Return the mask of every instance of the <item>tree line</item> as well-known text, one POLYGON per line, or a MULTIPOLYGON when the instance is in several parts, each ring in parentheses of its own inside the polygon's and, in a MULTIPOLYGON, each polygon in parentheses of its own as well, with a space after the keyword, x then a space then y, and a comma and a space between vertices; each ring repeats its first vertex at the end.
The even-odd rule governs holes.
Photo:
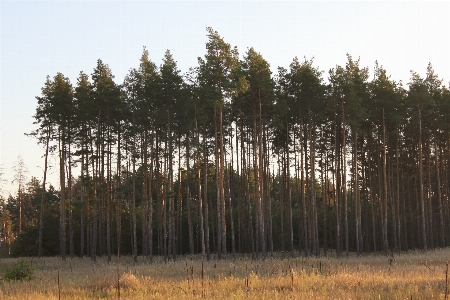
POLYGON ((74 87, 61 72, 45 80, 34 116, 37 129, 31 133, 44 148, 42 182, 35 178, 28 184, 22 183, 17 197, 12 197, 2 205, 2 218, 11 220, 3 223, 2 238, 14 235, 19 255, 27 249, 38 256, 53 254, 57 248, 61 257, 88 256, 94 260, 99 255, 131 254, 136 262, 139 254, 151 260, 155 254, 172 261, 180 254, 200 254, 209 260, 214 253, 219 260, 240 254, 263 259, 278 251, 318 256, 334 250, 338 256, 350 253, 403 251, 447 246, 450 221, 449 204, 450 138, 450 92, 429 64, 424 78, 413 71, 407 88, 392 79, 376 61, 372 80, 368 69, 348 55, 345 66, 337 66, 325 74, 311 60, 294 58, 288 69, 279 67, 277 74, 272 74, 269 63, 252 47, 242 56, 213 29, 207 28, 206 54, 198 59, 198 65, 182 76, 171 53, 167 51, 159 68, 150 58, 145 47, 138 68, 129 71, 122 84, 116 84, 110 67, 99 59, 90 77, 81 71, 74 87), (52 153, 58 156, 59 191, 47 186, 48 158, 52 153), (58 243, 48 235, 52 232, 59 235, 58 243))

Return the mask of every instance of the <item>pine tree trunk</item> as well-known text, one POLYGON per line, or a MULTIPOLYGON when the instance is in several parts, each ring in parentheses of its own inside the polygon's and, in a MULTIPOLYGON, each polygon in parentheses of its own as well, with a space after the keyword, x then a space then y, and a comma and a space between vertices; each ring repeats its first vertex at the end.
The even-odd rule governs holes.
POLYGON ((178 179, 179 184, 178 193, 178 205, 177 210, 178 220, 178 224, 176 228, 178 229, 178 234, 176 234, 176 241, 178 241, 178 248, 177 253, 182 253, 183 245, 183 217, 183 200, 182 181, 181 160, 181 136, 179 136, 178 145, 178 173, 179 181, 178 179))
POLYGON ((48 127, 47 126, 46 144, 45 149, 44 167, 44 171, 42 187, 41 205, 40 209, 39 228, 39 242, 38 255, 39 259, 42 255, 43 233, 43 225, 44 211, 45 199, 46 185, 46 181, 48 165, 49 139, 50 141, 50 128, 48 127))
POLYGON ((172 258, 175 262, 176 256, 175 229, 175 195, 173 181, 173 141, 171 127, 171 123, 170 112, 168 112, 169 117, 168 126, 168 137, 169 149, 168 156, 168 174, 169 172, 168 180, 169 214, 169 254, 168 252, 169 257, 172 256, 172 258))
POLYGON ((433 234, 434 236, 433 225, 433 210, 431 194, 431 167, 430 148, 427 143, 426 153, 427 171, 427 195, 428 209, 428 220, 429 246, 430 248, 434 249, 434 239, 433 234))
POLYGON ((65 209, 65 202, 66 200, 65 193, 65 146, 66 148, 65 141, 65 131, 62 127, 60 134, 61 139, 60 142, 60 172, 60 226, 59 230, 60 250, 60 255, 62 260, 65 260, 66 252, 66 232, 65 209))
POLYGON ((385 117, 384 106, 382 112, 383 119, 382 122, 383 129, 382 127, 383 133, 383 150, 382 148, 383 154, 383 176, 382 174, 383 182, 383 192, 382 211, 383 209, 382 216, 383 220, 382 222, 383 246, 385 254, 387 255, 389 250, 388 246, 387 225, 388 209, 387 211, 388 203, 388 195, 387 174, 386 167, 387 161, 386 163, 387 157, 386 150, 387 146, 386 142, 385 121, 385 117))
POLYGON ((398 142, 398 138, 396 141, 396 215, 397 229, 398 243, 398 247, 397 249, 400 254, 402 247, 401 223, 400 206, 400 183, 399 162, 399 155, 398 142))
POLYGON ((70 258, 74 258, 74 248, 73 231, 73 227, 72 200, 73 196, 72 181, 72 168, 71 153, 71 149, 70 144, 69 142, 68 149, 69 153, 68 162, 68 179, 69 199, 69 244, 70 258))
MULTIPOLYGON (((132 233, 133 253, 133 259, 134 263, 137 263, 137 243, 136 222, 136 160, 135 156, 132 160, 133 173, 132 176, 132 196, 131 211, 132 217, 131 215, 132 227, 132 233)), ((134 147, 136 147, 136 139, 134 136, 134 147)), ((132 151, 136 152, 135 149, 132 151)))
POLYGON ((123 195, 122 191, 121 182, 121 133, 119 128, 118 132, 117 147, 117 157, 116 190, 116 231, 117 231, 116 235, 118 252, 118 256, 120 255, 121 239, 121 203, 123 195))
POLYGON ((202 259, 204 259, 206 250, 205 249, 205 244, 204 215, 203 206, 202 187, 201 174, 200 141, 200 134, 198 129, 197 118, 197 113, 195 108, 195 129, 197 136, 197 165, 198 171, 197 169, 198 189, 198 195, 199 206, 198 210, 199 214, 200 232, 200 237, 201 243, 200 245, 201 249, 202 259))
MULTIPOLYGON (((287 141, 286 145, 287 165, 287 191, 288 202, 289 224, 289 245, 291 253, 291 256, 294 257, 294 252, 293 233, 293 226, 292 205, 292 197, 291 193, 290 174, 290 156, 289 145, 287 141)), ((287 122, 286 125, 287 136, 289 136, 289 125, 287 122)))
POLYGON ((343 140, 342 148, 343 154, 342 161, 343 165, 342 172, 342 177, 343 199, 344 201, 343 206, 344 214, 345 234, 345 243, 346 257, 349 253, 349 248, 348 215, 348 208, 347 185, 347 181, 346 177, 347 171, 346 146, 346 128, 344 108, 344 103, 343 98, 341 104, 342 106, 342 127, 343 133, 342 142, 343 140))
MULTIPOLYGON (((154 159, 150 158, 150 172, 149 176, 150 180, 148 182, 147 180, 148 190, 148 202, 149 200, 148 209, 148 221, 147 225, 148 239, 148 254, 150 263, 154 262, 153 261, 153 201, 154 181, 153 164, 153 160, 154 159)), ((150 141, 151 147, 151 154, 153 154, 153 133, 151 136, 151 143, 150 141)))
POLYGON ((258 153, 259 155, 258 160, 259 172, 258 177, 259 199, 259 223, 260 241, 262 256, 263 261, 266 257, 266 244, 264 222, 265 224, 264 217, 264 167, 263 158, 264 156, 262 144, 263 144, 262 135, 263 128, 262 121, 262 108, 260 94, 259 90, 259 108, 258 136, 258 153))
MULTIPOLYGON (((235 242, 234 221, 233 201, 232 188, 232 178, 233 171, 232 167, 233 163, 233 154, 232 156, 232 163, 229 165, 228 170, 228 177, 227 175, 228 181, 228 195, 229 199, 230 219, 231 238, 232 246, 232 256, 234 260, 235 258, 235 242)), ((231 153, 233 153, 233 151, 231 148, 231 153)), ((230 141, 232 140, 231 138, 230 141)))
POLYGON ((439 229, 440 235, 440 243, 441 247, 445 247, 446 241, 445 243, 444 224, 444 223, 442 201, 441 182, 440 175, 439 153, 436 138, 436 132, 435 130, 434 141, 435 165, 436 178, 437 192, 437 196, 439 211, 439 217, 440 225, 439 229))
POLYGON ((84 257, 85 241, 85 231, 84 233, 85 227, 85 202, 84 198, 85 194, 85 185, 84 187, 85 180, 84 173, 85 165, 85 161, 84 144, 82 147, 81 168, 81 181, 80 202, 80 257, 82 258, 84 257))
POLYGON ((224 107, 220 106, 219 116, 220 128, 220 202, 221 210, 220 208, 221 218, 221 232, 218 232, 218 235, 221 235, 221 245, 222 247, 221 252, 224 258, 227 259, 226 236, 226 218, 225 195, 225 172, 224 174, 225 164, 224 162, 225 156, 224 133, 223 128, 223 108, 224 107))
POLYGON ((353 152, 354 174, 354 183, 355 181, 354 190, 355 207, 356 233, 356 244, 357 256, 360 256, 361 254, 359 235, 360 235, 359 212, 359 175, 357 157, 357 132, 358 131, 354 130, 354 148, 353 152))
POLYGON ((142 209, 141 218, 142 226, 141 224, 142 232, 142 255, 147 257, 148 253, 148 230, 147 232, 148 224, 148 164, 147 141, 147 130, 144 130, 141 136, 141 149, 142 157, 141 155, 142 163, 142 198, 141 205, 142 209))
POLYGON ((337 132, 337 127, 336 116, 334 121, 335 125, 334 131, 335 141, 335 156, 334 167, 335 165, 334 186, 335 211, 336 219, 336 248, 337 256, 339 257, 341 253, 341 232, 340 223, 341 225, 340 216, 340 200, 339 202, 340 194, 340 170, 339 166, 340 166, 339 162, 338 139, 337 135, 338 131, 337 132))
POLYGON ((206 127, 204 124, 203 142, 204 146, 203 153, 204 156, 203 163, 204 170, 203 171, 204 186, 203 190, 204 196, 203 195, 204 209, 204 219, 205 227, 204 225, 205 235, 205 241, 206 255, 208 262, 210 259, 210 243, 209 234, 210 236, 209 227, 209 220, 208 193, 208 174, 207 170, 208 160, 207 141, 206 134, 206 127))
POLYGON ((424 250, 427 251, 427 246, 426 225, 425 210, 423 184, 423 167, 422 140, 422 130, 421 113, 421 109, 419 104, 418 106, 419 129, 419 139, 418 143, 419 151, 419 194, 421 214, 422 238, 422 245, 424 250))
POLYGON ((193 227, 191 207, 191 199, 190 184, 189 180, 190 174, 190 144, 189 135, 186 135, 186 170, 187 174, 186 178, 187 194, 187 211, 188 223, 189 245, 189 251, 191 256, 194 255, 194 246, 193 227))
POLYGON ((306 144, 306 135, 304 131, 304 125, 300 122, 300 131, 303 135, 299 138, 300 148, 300 161, 301 177, 300 181, 301 183, 300 194, 302 209, 302 214, 300 219, 303 221, 303 242, 305 257, 309 257, 308 233, 307 213, 306 200, 306 191, 307 173, 307 151, 305 146, 306 144), (304 175, 306 170, 306 176, 304 175))
POLYGON ((214 111, 215 119, 214 123, 215 139, 215 149, 214 153, 215 157, 215 166, 216 200, 216 208, 217 212, 216 216, 217 216, 216 222, 217 230, 217 242, 216 246, 217 256, 218 260, 222 259, 222 240, 221 242, 222 234, 222 230, 221 228, 222 224, 221 219, 222 215, 221 210, 222 207, 221 202, 221 183, 220 172, 219 157, 220 153, 219 146, 220 142, 219 141, 219 129, 221 120, 218 112, 217 111, 217 107, 214 107, 214 111))
POLYGON ((315 174, 315 131, 312 122, 311 110, 309 110, 310 117, 309 128, 310 150, 310 166, 311 174, 310 178, 311 184, 311 195, 312 217, 312 234, 313 252, 316 257, 320 255, 320 251, 318 239, 318 232, 317 209, 316 194, 315 179, 316 181, 315 174))
MULTIPOLYGON (((111 205, 112 207, 111 200, 112 195, 111 176, 111 142, 108 141, 107 148, 108 146, 107 161, 107 175, 106 182, 107 186, 106 213, 106 243, 107 249, 108 263, 111 263, 111 257, 112 253, 111 248, 111 205)), ((109 134, 110 132, 108 128, 108 130, 108 140, 110 140, 109 134)))

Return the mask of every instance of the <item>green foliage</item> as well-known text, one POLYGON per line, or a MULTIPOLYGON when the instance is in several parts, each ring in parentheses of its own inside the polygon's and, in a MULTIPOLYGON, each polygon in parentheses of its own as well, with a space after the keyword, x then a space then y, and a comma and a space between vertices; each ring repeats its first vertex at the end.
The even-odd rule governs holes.
POLYGON ((167 51, 160 66, 152 62, 145 47, 137 69, 131 69, 122 86, 116 84, 110 67, 99 59, 91 77, 81 71, 74 90, 69 80, 60 73, 45 82, 34 117, 38 130, 29 134, 60 158, 60 193, 51 187, 43 190, 41 182, 34 178, 17 197, 10 196, 7 202, 0 203, 0 233, 13 256, 32 256, 37 254, 42 191, 46 193, 43 222, 43 255, 54 255, 70 246, 72 254, 86 254, 87 248, 101 255, 120 244, 121 255, 146 247, 166 255, 168 246, 180 254, 188 251, 187 235, 194 240, 195 252, 200 253, 203 241, 210 246, 223 228, 229 246, 232 233, 238 237, 238 252, 259 251, 252 234, 260 232, 273 240, 273 248, 285 250, 288 239, 298 249, 310 247, 314 235, 314 248, 341 247, 343 227, 349 250, 363 242, 363 251, 377 251, 381 236, 392 226, 388 239, 393 249, 420 248, 414 225, 419 219, 418 192, 416 175, 422 156, 417 155, 419 144, 424 150, 423 160, 427 169, 423 194, 427 196, 428 233, 433 233, 439 225, 442 232, 440 246, 448 245, 443 211, 448 211, 447 201, 442 206, 440 193, 448 190, 448 156, 450 124, 450 90, 444 86, 429 63, 425 79, 413 72, 408 91, 389 77, 383 67, 376 62, 373 80, 369 81, 369 70, 348 54, 346 65, 331 69, 326 84, 319 68, 314 66, 313 59, 300 61, 296 56, 287 69, 280 67, 273 77, 268 61, 251 47, 240 60, 237 48, 232 48, 213 28, 207 28, 206 55, 198 58, 198 65, 183 77, 171 52, 167 51), (81 177, 71 172, 81 163, 81 177), (229 199, 224 212, 221 207, 224 198, 229 199), (258 227, 262 219, 266 225, 258 227), (439 212, 440 222, 434 217, 439 212))
POLYGON ((12 268, 5 268, 5 272, 3 276, 3 280, 11 281, 12 280, 31 280, 33 279, 34 269, 29 262, 25 259, 21 259, 15 263, 12 268))
MULTIPOLYGON (((42 252, 42 256, 52 256, 58 254, 59 248, 58 239, 54 239, 59 235, 58 228, 59 228, 58 203, 52 199, 51 200, 47 198, 46 209, 44 213, 43 247, 42 252)), ((36 256, 38 253, 38 247, 39 227, 37 226, 31 226, 24 228, 21 234, 18 234, 12 243, 11 248, 11 256, 15 257, 32 256, 36 256)), ((53 187, 50 187, 47 196, 50 197, 53 187)))

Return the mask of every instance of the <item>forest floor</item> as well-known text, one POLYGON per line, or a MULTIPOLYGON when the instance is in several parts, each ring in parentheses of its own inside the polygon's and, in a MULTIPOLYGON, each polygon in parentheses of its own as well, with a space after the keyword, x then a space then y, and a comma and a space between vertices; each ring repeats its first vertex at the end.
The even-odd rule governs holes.
MULTIPOLYGON (((115 256, 109 265, 106 257, 98 258, 96 264, 88 258, 67 258, 65 262, 56 257, 36 258, 27 258, 34 269, 34 278, 29 281, 10 281, 0 280, 0 299, 30 299, 34 300, 53 299, 119 299, 118 290, 118 282, 120 286, 120 299, 284 299, 446 299, 448 295, 446 291, 450 275, 448 271, 447 262, 450 258, 450 248, 425 252, 412 252, 396 254, 389 256, 368 254, 358 257, 352 252, 347 258, 345 254, 338 259, 334 253, 318 258, 307 258, 299 256, 291 259, 288 254, 277 253, 275 257, 264 261, 240 257, 235 260, 213 260, 202 263, 201 256, 179 256, 175 262, 165 262, 161 257, 156 257, 151 265, 145 257, 139 257, 137 265, 133 263, 132 256, 123 256, 119 265, 115 256)), ((4 274, 5 268, 11 268, 18 259, 3 257, 0 261, 0 275, 4 274)))

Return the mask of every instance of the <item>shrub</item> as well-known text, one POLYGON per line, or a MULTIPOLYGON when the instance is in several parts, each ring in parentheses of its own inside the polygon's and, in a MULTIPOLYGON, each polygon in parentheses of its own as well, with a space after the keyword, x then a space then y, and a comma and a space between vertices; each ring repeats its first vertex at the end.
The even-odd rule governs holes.
POLYGON ((3 279, 8 281, 15 280, 22 280, 26 279, 29 280, 33 279, 34 268, 32 268, 32 267, 26 259, 20 259, 20 260, 16 262, 13 266, 13 267, 5 269, 5 274, 3 275, 3 279))

